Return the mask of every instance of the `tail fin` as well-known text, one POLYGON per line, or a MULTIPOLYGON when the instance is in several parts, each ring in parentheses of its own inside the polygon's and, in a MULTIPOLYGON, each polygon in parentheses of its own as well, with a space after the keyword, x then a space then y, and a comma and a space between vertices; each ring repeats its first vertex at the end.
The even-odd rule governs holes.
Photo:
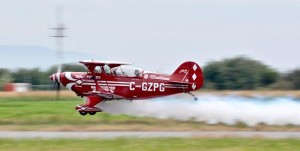
POLYGON ((197 90, 201 88, 203 84, 203 76, 201 68, 198 64, 194 62, 188 61, 189 62, 185 62, 180 65, 171 76, 171 80, 175 82, 179 82, 182 83, 182 82, 190 84, 188 90, 191 91, 197 90))

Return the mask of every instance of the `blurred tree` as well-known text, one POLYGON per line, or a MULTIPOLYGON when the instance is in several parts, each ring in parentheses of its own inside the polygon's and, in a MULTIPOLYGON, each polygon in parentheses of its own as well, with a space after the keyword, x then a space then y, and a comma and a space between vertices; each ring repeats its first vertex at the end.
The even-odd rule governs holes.
POLYGON ((2 90, 5 84, 11 82, 12 81, 12 77, 11 72, 7 69, 0 69, 0 90, 2 90))
POLYGON ((13 78, 13 82, 20 83, 31 83, 33 85, 38 85, 42 84, 42 80, 44 75, 42 71, 39 71, 41 70, 37 68, 31 69, 26 69, 23 68, 19 69, 12 73, 13 78))
MULTIPOLYGON (((33 85, 51 85, 52 83, 53 82, 49 80, 49 76, 52 74, 57 72, 57 66, 53 66, 46 71, 41 71, 41 70, 37 68, 31 69, 23 69, 25 68, 18 69, 14 72, 12 73, 13 81, 11 82, 22 83, 30 83, 33 85)), ((81 72, 86 71, 83 66, 75 64, 64 64, 62 67, 62 72, 67 71, 77 72, 81 72)))
POLYGON ((204 70, 204 78, 205 78, 204 82, 206 86, 206 83, 209 83, 211 87, 214 87, 214 89, 225 89, 225 82, 224 71, 222 71, 223 68, 221 63, 217 62, 212 62, 205 66, 203 70, 204 70))
POLYGON ((276 82, 276 79, 277 81, 279 77, 279 73, 274 70, 266 68, 268 69, 264 70, 263 70, 261 75, 260 82, 262 86, 266 86, 276 82))
POLYGON ((224 89, 238 90, 243 89, 241 90, 255 89, 259 87, 264 87, 276 82, 279 74, 274 70, 263 64, 261 62, 244 57, 238 57, 234 58, 227 59, 220 61, 216 61, 208 63, 203 69, 204 73, 205 83, 209 83, 210 87, 214 86, 215 89, 223 90, 224 89))
POLYGON ((283 79, 292 83, 292 88, 294 89, 298 89, 299 91, 300 87, 300 69, 296 69, 296 70, 290 72, 285 75, 283 79))
POLYGON ((282 80, 279 80, 271 85, 270 86, 269 88, 271 89, 278 90, 290 90, 294 89, 293 84, 292 82, 286 80, 280 79, 282 80))

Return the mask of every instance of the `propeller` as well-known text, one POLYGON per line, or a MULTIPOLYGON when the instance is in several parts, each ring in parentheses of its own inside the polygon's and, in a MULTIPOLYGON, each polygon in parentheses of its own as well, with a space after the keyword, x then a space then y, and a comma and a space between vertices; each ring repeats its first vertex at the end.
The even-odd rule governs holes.
POLYGON ((59 100, 60 93, 61 87, 60 81, 61 71, 61 63, 59 66, 58 64, 57 73, 55 73, 50 76, 50 80, 54 81, 53 82, 53 88, 56 92, 56 100, 59 100))
POLYGON ((57 79, 54 83, 54 87, 56 91, 56 100, 59 100, 60 92, 60 87, 61 87, 59 82, 58 81, 57 79))

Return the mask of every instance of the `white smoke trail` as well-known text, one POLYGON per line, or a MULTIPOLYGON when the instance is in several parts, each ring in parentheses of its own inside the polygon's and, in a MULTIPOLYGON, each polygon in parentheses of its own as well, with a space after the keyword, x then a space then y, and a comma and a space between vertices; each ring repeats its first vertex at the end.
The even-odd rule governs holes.
POLYGON ((114 114, 124 114, 143 117, 145 116, 163 119, 170 118, 180 120, 192 120, 204 122, 209 124, 224 123, 229 125, 233 125, 239 122, 245 123, 249 126, 254 126, 260 123, 263 123, 269 125, 285 125, 289 124, 296 125, 300 125, 300 101, 292 97, 279 97, 275 98, 259 97, 254 97, 250 98, 246 97, 228 96, 221 96, 205 95, 199 97, 199 101, 194 101, 190 98, 167 97, 167 98, 148 100, 138 100, 130 102, 128 101, 112 101, 101 104, 101 108, 106 112, 114 114))

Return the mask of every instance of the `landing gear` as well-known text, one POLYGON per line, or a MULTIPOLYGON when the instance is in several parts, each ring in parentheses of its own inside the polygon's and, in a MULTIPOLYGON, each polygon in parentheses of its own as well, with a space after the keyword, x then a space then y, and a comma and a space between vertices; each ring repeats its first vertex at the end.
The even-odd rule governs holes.
POLYGON ((97 113, 95 112, 86 112, 80 111, 79 114, 83 116, 88 115, 86 114, 94 115, 97 113))
POLYGON ((97 113, 95 112, 89 112, 90 115, 95 115, 97 113))
POLYGON ((194 99, 194 101, 197 101, 198 99, 198 97, 197 97, 193 94, 190 92, 187 93, 190 94, 194 99))
POLYGON ((81 112, 83 111, 79 112, 82 116, 88 115, 87 114, 87 112, 81 112))
POLYGON ((75 109, 79 112, 79 114, 84 116, 88 114, 90 115, 94 115, 98 112, 102 112, 102 110, 98 108, 94 107, 90 107, 83 105, 77 105, 75 109))

